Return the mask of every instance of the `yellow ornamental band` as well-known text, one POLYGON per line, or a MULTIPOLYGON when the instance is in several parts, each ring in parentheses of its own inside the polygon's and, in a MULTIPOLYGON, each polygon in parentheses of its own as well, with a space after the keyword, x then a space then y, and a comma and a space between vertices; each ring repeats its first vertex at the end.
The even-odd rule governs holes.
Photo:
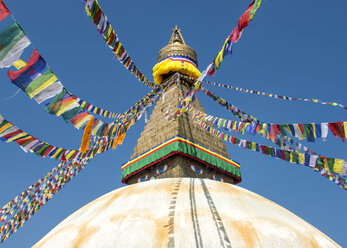
POLYGON ((162 81, 162 75, 168 74, 170 72, 178 72, 189 76, 194 78, 195 80, 198 79, 201 74, 200 72, 194 64, 186 61, 180 60, 175 59, 175 60, 168 58, 155 65, 153 68, 153 72, 154 82, 156 84, 160 84, 162 81))

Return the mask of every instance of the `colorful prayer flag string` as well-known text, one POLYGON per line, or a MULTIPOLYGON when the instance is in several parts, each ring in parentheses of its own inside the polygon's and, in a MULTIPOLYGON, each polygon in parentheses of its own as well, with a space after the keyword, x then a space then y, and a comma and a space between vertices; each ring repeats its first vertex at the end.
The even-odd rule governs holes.
MULTIPOLYGON (((44 108, 48 113, 63 117, 66 122, 71 122, 76 129, 84 128, 92 117, 92 115, 85 111, 72 95, 63 86, 51 70, 46 64, 45 60, 41 56, 35 49, 25 66, 19 70, 15 71, 8 71, 9 77, 13 83, 27 93, 28 95, 39 103, 49 100, 54 97, 54 99, 44 108)), ((154 89, 136 104, 122 115, 122 123, 126 122, 134 117, 139 110, 146 107, 150 101, 151 98, 159 94, 161 87, 158 86, 154 89)), ((98 119, 94 120, 92 135, 97 136, 105 135, 105 130, 112 128, 117 128, 117 121, 110 123, 105 123, 98 119)))
POLYGON ((94 146, 92 146, 88 149, 86 158, 80 159, 75 161, 69 162, 64 161, 54 168, 45 176, 30 186, 18 196, 17 196, 6 205, 0 209, 0 223, 6 221, 7 217, 9 219, 5 224, 0 227, 0 243, 4 241, 28 220, 32 216, 66 184, 70 181, 83 169, 84 169, 87 162, 97 154, 104 152, 110 148, 116 149, 117 144, 121 144, 125 136, 126 132, 137 120, 133 120, 133 122, 122 127, 117 133, 117 138, 108 139, 107 137, 101 137, 97 139, 94 146))
POLYGON ((154 102, 158 100, 162 92, 159 93, 145 108, 140 111, 129 121, 125 124, 119 126, 115 133, 114 137, 101 137, 97 138, 94 145, 89 147, 86 157, 78 160, 74 160, 67 164, 67 161, 64 161, 56 167, 51 170, 47 175, 40 179, 0 209, 0 223, 5 221, 8 218, 10 218, 4 225, 0 227, 0 243, 4 241, 20 227, 49 200, 68 182, 72 180, 85 166, 89 160, 93 158, 96 154, 104 152, 111 148, 115 149, 118 144, 122 144, 126 134, 127 130, 139 120, 148 107, 152 106, 154 102))
POLYGON ((238 108, 232 104, 228 103, 227 101, 222 98, 217 96, 208 90, 203 87, 201 87, 201 91, 205 93, 208 96, 221 105, 225 108, 232 112, 235 116, 241 119, 246 122, 255 122, 259 123, 259 120, 255 117, 251 115, 248 114, 242 110, 238 108))
POLYGON ((188 107, 194 96, 195 92, 198 92, 201 86, 201 83, 205 78, 208 75, 212 76, 216 70, 218 70, 222 61, 226 55, 232 55, 232 44, 238 42, 244 28, 248 26, 249 22, 253 19, 255 13, 260 6, 262 0, 254 0, 249 6, 245 13, 239 18, 238 25, 231 33, 226 40, 221 50, 211 64, 210 63, 204 71, 203 71, 191 90, 188 92, 187 96, 178 107, 178 109, 173 115, 168 118, 171 119, 175 119, 180 116, 182 112, 185 112, 187 107, 188 107))
POLYGON ((8 217, 10 219, 0 227, 0 243, 4 242, 9 236, 17 231, 27 221, 58 192, 60 191, 65 184, 69 182, 84 169, 88 161, 87 160, 67 164, 62 163, 53 169, 45 176, 26 189, 21 195, 16 197, 2 208, 0 210, 0 222, 4 222, 8 217))
MULTIPOLYGON (((146 106, 146 105, 155 95, 157 93, 161 90, 162 86, 156 86, 152 91, 147 94, 130 108, 122 114, 112 112, 96 106, 91 104, 86 101, 81 99, 75 95, 69 92, 72 98, 76 100, 80 107, 89 112, 93 114, 96 114, 104 117, 116 119, 115 123, 124 118, 127 118, 127 115, 131 113, 131 111, 136 111, 136 108, 140 109, 146 106)), ((34 98, 39 104, 46 100, 49 95, 43 96, 46 94, 57 95, 63 87, 60 82, 56 82, 56 86, 48 88, 43 92, 40 93, 40 97, 36 97, 34 98)), ((17 69, 21 69, 27 65, 27 63, 20 59, 13 64, 17 69)))
POLYGON ((303 101, 308 102, 317 103, 325 105, 329 105, 342 108, 346 110, 347 110, 347 107, 339 103, 335 102, 328 102, 324 101, 314 98, 310 99, 302 98, 297 98, 285 96, 277 95, 279 94, 267 93, 263 92, 254 90, 247 89, 235 86, 228 85, 220 83, 217 83, 209 81, 204 81, 204 83, 229 89, 242 92, 245 93, 253 94, 270 97, 272 98, 285 100, 290 101, 303 101))
POLYGON ((302 153, 293 151, 288 151, 260 144, 246 140, 231 136, 212 127, 206 123, 206 122, 191 114, 190 114, 194 122, 204 128, 212 134, 222 139, 240 147, 254 151, 260 152, 265 155, 266 155, 292 163, 304 165, 312 168, 316 171, 321 173, 324 176, 330 179, 331 181, 334 180, 336 184, 340 185, 343 189, 347 190, 347 161, 341 159, 329 158, 319 155, 315 155, 306 153, 302 153))
POLYGON ((222 48, 212 63, 208 71, 208 75, 212 76, 216 70, 218 70, 220 66, 220 64, 226 55, 232 55, 232 44, 238 42, 245 27, 246 28, 249 24, 249 23, 253 18, 255 13, 260 6, 261 2, 261 0, 254 0, 249 6, 245 13, 239 18, 238 24, 231 33, 225 41, 223 46, 222 48))
POLYGON ((347 133, 347 122, 330 122, 320 123, 298 124, 285 124, 263 123, 258 123, 242 122, 229 120, 204 113, 199 111, 191 106, 189 106, 188 111, 193 114, 200 119, 217 126, 219 128, 223 127, 224 129, 232 131, 242 133, 240 134, 248 133, 254 135, 258 133, 269 139, 277 140, 279 136, 286 137, 290 135, 296 137, 300 140, 304 140, 305 139, 309 142, 314 142, 315 138, 319 138, 326 139, 330 130, 333 135, 337 138, 341 138, 344 143, 347 133))
POLYGON ((81 0, 86 4, 85 9, 88 15, 91 19, 94 24, 97 28, 98 32, 102 35, 106 43, 116 56, 119 61, 140 81, 147 86, 154 88, 155 84, 153 83, 144 76, 137 67, 132 60, 122 44, 119 40, 118 36, 115 32, 101 8, 97 1, 98 0, 81 0))
MULTIPOLYGON (((270 138, 269 133, 265 130, 263 133, 262 137, 268 139, 272 142, 278 146, 283 149, 296 151, 300 151, 302 147, 304 149, 305 153, 311 152, 311 154, 317 154, 312 150, 311 150, 307 147, 289 137, 283 135, 278 135, 277 134, 276 139, 272 138, 270 138), (290 146, 295 144, 296 148, 296 149, 290 146), (287 143, 285 142, 289 142, 291 145, 287 143)), ((243 120, 243 123, 249 123, 246 125, 242 125, 244 124, 240 125, 246 127, 251 123, 247 120, 246 116, 252 119, 256 118, 244 112, 242 113, 244 114, 240 114, 235 110, 238 110, 238 108, 232 105, 233 114, 237 117, 243 120)), ((219 99, 217 96, 213 95, 216 100, 225 107, 229 105, 224 99, 219 99)), ((197 110, 190 105, 186 109, 191 112, 194 111, 194 113, 199 113, 199 115, 201 115, 206 114, 197 110)), ((181 88, 180 87, 178 92, 179 94, 179 101, 183 101, 184 100, 183 93, 181 88)), ((242 130, 235 130, 242 134, 244 134, 245 131, 241 129, 242 130)), ((226 124, 226 120, 225 122, 224 120, 219 122, 220 123, 226 124)), ((257 118, 258 124, 262 124, 257 118)), ((165 117, 169 120, 173 118, 165 117)), ((210 114, 208 119, 212 118, 210 114)), ((212 125, 214 124, 210 122, 212 125)), ((254 123, 251 124, 255 125, 254 123)), ((202 90, 204 89, 203 87, 202 90)))
POLYGON ((81 107, 89 112, 105 117, 110 118, 116 119, 115 123, 116 122, 123 119, 127 119, 128 117, 127 115, 131 114, 132 112, 136 112, 145 107, 151 100, 162 88, 162 86, 156 86, 155 88, 148 93, 131 107, 128 110, 121 114, 112 112, 98 107, 84 100, 83 100, 76 96, 70 93, 75 100, 79 103, 81 107))
MULTIPOLYGON (((27 64, 18 58, 21 54, 26 46, 30 43, 26 37, 24 32, 18 23, 14 23, 0 33, 0 43, 4 44, 4 48, 0 51, 0 66, 9 67, 12 63, 17 69, 17 71, 7 71, 12 82, 28 94, 29 97, 37 101, 39 104, 52 98, 54 98, 45 109, 48 113, 63 117, 66 122, 71 122, 76 129, 84 128, 92 116, 84 110, 71 94, 66 90, 35 48, 27 64), (10 54, 10 58, 5 57, 10 54), (15 46, 19 43, 19 47, 15 46), (14 51, 10 50, 14 47, 14 51)), ((140 109, 145 107, 146 103, 162 88, 156 87, 154 91, 151 91, 151 95, 146 95, 146 99, 142 99, 134 106, 125 112, 129 116, 118 115, 122 122, 127 122, 121 118, 131 119, 140 109)), ((93 133, 100 135, 99 129, 103 130, 109 126, 113 127, 116 123, 105 123, 95 118, 93 133)), ((115 122, 119 122, 117 118, 115 122)), ((102 114, 99 111, 97 113, 102 114)))
MULTIPOLYGON (((225 100, 202 87, 201 88, 202 90, 206 95, 210 97, 222 106, 232 112, 235 116, 239 118, 244 122, 255 122, 261 124, 263 124, 260 120, 253 116, 241 110, 235 106, 229 103, 225 100)), ((317 154, 312 150, 311 150, 307 147, 302 145, 301 143, 297 142, 291 138, 286 136, 282 136, 278 139, 273 139, 271 138, 267 135, 263 136, 263 137, 268 139, 274 143, 282 148, 289 146, 287 145, 289 144, 285 143, 286 139, 291 145, 295 145, 296 147, 297 148, 293 150, 299 150, 303 147, 305 151, 306 152, 310 152, 313 154, 317 154), (283 139, 283 141, 281 140, 280 139, 283 139)))
MULTIPOLYGON (((1 46, 0 53, 0 68, 7 68, 11 66, 15 61, 17 61, 22 54, 25 48, 29 46, 31 43, 23 30, 19 24, 19 23, 15 22, 4 29, 0 33, 0 42, 1 46)), ((0 3, 0 12, 1 10, 2 3, 0 3)))
MULTIPOLYGON (((56 147, 38 139, 34 137, 15 126, 10 122, 5 119, 0 115, 0 140, 8 142, 15 142, 21 147, 23 151, 27 152, 29 151, 34 153, 42 158, 47 157, 53 158, 57 160, 69 161, 70 160, 76 161, 82 158, 86 158, 91 153, 84 153, 78 150, 72 150, 56 147)), ((119 132, 124 133, 126 129, 123 127, 129 125, 129 123, 134 123, 141 118, 142 114, 156 101, 157 101, 161 94, 161 91, 160 94, 156 94, 156 97, 151 101, 141 110, 137 114, 132 116, 128 121, 123 124, 118 123, 114 123, 96 126, 94 124, 93 134, 102 137, 107 137, 110 139, 113 137, 117 137, 120 135, 119 132)), ((94 147, 90 148, 93 149, 94 147)))
POLYGON ((54 146, 47 143, 36 138, 32 136, 26 132, 13 125, 12 123, 5 119, 0 115, 0 140, 7 142, 16 142, 21 148, 25 152, 29 151, 36 154, 42 158, 49 157, 58 160, 68 161, 73 160, 78 160, 86 157, 87 154, 82 153, 78 150, 71 150, 54 146))

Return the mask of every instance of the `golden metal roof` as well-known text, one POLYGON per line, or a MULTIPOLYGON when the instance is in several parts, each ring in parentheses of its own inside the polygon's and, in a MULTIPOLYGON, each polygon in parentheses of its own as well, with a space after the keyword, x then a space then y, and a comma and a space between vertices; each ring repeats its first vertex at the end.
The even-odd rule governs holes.
POLYGON ((191 59, 197 66, 198 64, 197 55, 194 49, 193 49, 187 45, 186 44, 180 31, 176 25, 175 28, 172 30, 173 32, 169 42, 167 46, 163 47, 160 51, 159 50, 157 63, 161 62, 164 59, 171 56, 180 56, 185 57, 191 59))

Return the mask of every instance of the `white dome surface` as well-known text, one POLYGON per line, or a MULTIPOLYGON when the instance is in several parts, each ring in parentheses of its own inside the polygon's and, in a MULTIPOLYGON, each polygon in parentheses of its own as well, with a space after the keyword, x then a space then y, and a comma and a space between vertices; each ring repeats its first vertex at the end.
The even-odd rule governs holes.
POLYGON ((104 247, 145 247, 203 247, 207 248, 224 247, 296 247, 341 247, 314 227, 292 213, 278 205, 256 194, 237 186, 206 179, 190 178, 169 178, 149 181, 128 186, 115 190, 93 201, 72 214, 58 225, 37 243, 34 247, 104 247))

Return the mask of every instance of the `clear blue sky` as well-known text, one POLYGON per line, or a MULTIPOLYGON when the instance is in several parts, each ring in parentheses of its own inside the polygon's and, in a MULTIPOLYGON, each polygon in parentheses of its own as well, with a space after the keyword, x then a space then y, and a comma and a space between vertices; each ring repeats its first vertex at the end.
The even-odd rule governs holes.
MULTIPOLYGON (((282 1, 268 0, 263 2, 250 25, 234 48, 234 54, 223 61, 221 68, 211 80, 257 90, 295 97, 312 98, 316 97, 328 101, 336 101, 346 105, 347 80, 346 75, 347 38, 345 12, 347 5, 345 0, 326 1, 318 0, 301 0, 282 1)), ((123 112, 149 91, 118 62, 106 45, 86 15, 81 0, 39 1, 9 0, 5 2, 21 24, 32 42, 67 89, 82 98, 98 106, 117 112, 123 112)), ((201 71, 209 64, 220 49, 226 37, 235 26, 239 17, 246 9, 250 1, 241 0, 227 1, 114 1, 100 0, 100 4, 135 63, 146 76, 152 79, 151 70, 156 61, 157 53, 169 40, 172 28, 177 24, 181 30, 185 41, 197 51, 201 71)), ((263 196, 283 206, 319 229, 341 245, 347 247, 346 224, 347 193, 311 169, 270 158, 258 153, 228 145, 227 149, 233 159, 241 163, 243 182, 239 185, 263 196)), ((120 166, 129 159, 144 124, 142 120, 128 132, 125 142, 116 150, 97 156, 81 173, 50 201, 15 234, 4 243, 2 247, 27 247, 33 245, 62 220, 87 203, 110 191, 123 186, 120 182, 120 166)), ((0 113, 20 128, 41 139, 54 145, 74 149, 79 148, 82 133, 58 117, 47 114, 42 106, 31 100, 22 91, 10 100, 3 100, 18 90, 7 77, 4 69, 0 73, 0 113)), ((347 121, 347 112, 343 109, 311 103, 284 101, 219 89, 211 86, 206 87, 265 122, 282 123, 302 123, 336 121, 347 121)), ((0 206, 5 204, 57 164, 54 160, 40 158, 33 154, 26 154, 16 144, 0 142, 0 206)), ((326 156, 347 159, 346 144, 330 135, 325 143, 318 140, 310 146, 321 154, 326 156)), ((233 120, 232 115, 202 94, 197 94, 207 112, 233 120)), ((8 18, 0 23, 1 30, 12 21, 8 18)), ((246 138, 269 144, 264 141, 247 136, 246 138)), ((32 52, 28 48, 25 57, 32 52)))

